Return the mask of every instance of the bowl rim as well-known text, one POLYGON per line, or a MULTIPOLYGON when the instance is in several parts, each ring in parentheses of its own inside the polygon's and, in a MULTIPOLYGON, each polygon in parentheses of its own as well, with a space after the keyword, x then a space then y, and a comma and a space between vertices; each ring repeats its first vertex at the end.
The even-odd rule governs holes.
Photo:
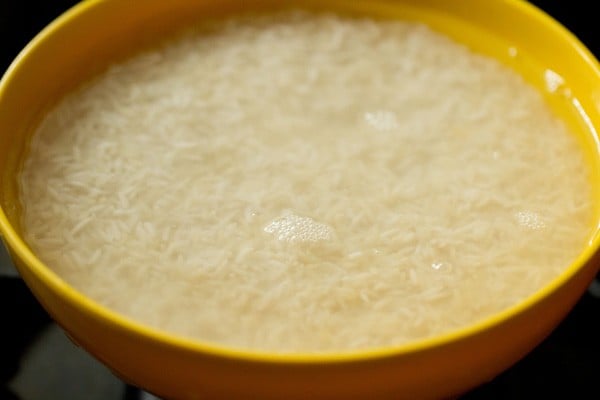
MULTIPOLYGON (((497 326, 526 311, 549 296, 567 282, 593 258, 600 248, 600 220, 592 233, 587 245, 564 271, 543 287, 519 302, 501 311, 468 325, 430 337, 407 342, 402 344, 354 350, 337 350, 321 352, 280 352, 238 347, 180 336, 143 324, 101 305, 67 283, 36 257, 9 221, 0 205, 0 237, 8 248, 19 258, 34 275, 66 302, 76 305, 80 310, 124 332, 128 332, 148 340, 179 349, 219 357, 261 363, 284 364, 329 364, 364 361, 412 354, 451 344, 471 337, 497 326)), ((7 85, 20 66, 37 47, 44 45, 44 41, 56 31, 84 13, 91 11, 106 0, 83 0, 61 14, 36 35, 21 51, 10 65, 0 80, 0 98, 4 97, 7 85)), ((571 31, 538 7, 524 0, 497 0, 503 3, 505 7, 512 8, 530 19, 549 28, 554 35, 567 42, 600 77, 600 64, 592 54, 571 31)), ((589 127, 594 130, 590 122, 589 127)))

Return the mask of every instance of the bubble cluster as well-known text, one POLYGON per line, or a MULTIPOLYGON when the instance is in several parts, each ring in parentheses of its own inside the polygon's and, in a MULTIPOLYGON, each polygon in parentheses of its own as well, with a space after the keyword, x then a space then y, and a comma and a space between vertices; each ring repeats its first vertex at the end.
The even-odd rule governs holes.
POLYGON ((320 223, 309 217, 304 217, 291 213, 271 221, 264 229, 265 232, 272 234, 280 241, 295 242, 315 242, 331 240, 334 233, 332 228, 326 224, 320 223))
POLYGON ((564 84, 564 79, 557 73, 547 68, 544 73, 544 77, 546 88, 550 93, 554 93, 558 91, 564 84))
POLYGON ((398 123, 397 118, 395 113, 391 111, 381 110, 370 112, 365 112, 364 117, 365 121, 371 126, 377 130, 382 131, 387 131, 392 130, 398 127, 398 123))
POLYGON ((520 225, 526 228, 533 230, 539 230, 545 228, 545 223, 542 218, 539 214, 528 210, 523 210, 525 211, 520 211, 515 214, 515 217, 520 225))

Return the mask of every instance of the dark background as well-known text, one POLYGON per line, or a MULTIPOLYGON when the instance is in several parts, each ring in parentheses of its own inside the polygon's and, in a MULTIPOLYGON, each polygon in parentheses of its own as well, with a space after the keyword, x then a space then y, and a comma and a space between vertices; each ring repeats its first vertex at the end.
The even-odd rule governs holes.
MULTIPOLYGON (((528 399, 534 397, 600 398, 600 323, 600 299, 590 293, 586 293, 566 319, 551 336, 523 360, 491 382, 476 389, 462 398, 466 400, 489 399, 528 399)), ((2 323, 0 329, 0 400, 16 398, 6 385, 17 373, 22 354, 43 328, 51 324, 50 319, 33 298, 20 279, 12 277, 0 277, 0 310, 2 323)), ((0 0, 0 75, 4 72, 11 62, 32 37, 53 19, 76 2, 72 0, 52 0, 44 1, 20 0, 0 0)), ((532 1, 572 31, 596 56, 600 58, 600 28, 595 27, 600 19, 592 9, 595 2, 554 0, 538 0, 532 1)), ((137 399, 136 389, 124 386, 122 399, 137 399)), ((89 393, 82 392, 74 400, 89 398, 89 393)), ((52 367, 60 370, 62 364, 59 358, 52 367)), ((60 398, 47 392, 46 399, 60 398)))

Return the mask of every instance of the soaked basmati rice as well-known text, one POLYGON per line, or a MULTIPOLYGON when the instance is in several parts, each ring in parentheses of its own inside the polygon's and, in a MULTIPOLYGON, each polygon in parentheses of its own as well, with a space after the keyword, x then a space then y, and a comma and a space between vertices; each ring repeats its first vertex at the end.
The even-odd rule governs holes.
POLYGON ((511 306, 555 278, 581 250, 591 229, 591 188, 581 149, 565 127, 550 114, 538 93, 514 73, 419 24, 292 13, 206 24, 115 65, 79 91, 70 94, 47 116, 35 134, 21 174, 23 225, 29 245, 63 279, 101 304, 153 327, 188 337, 240 347, 288 352, 324 352, 400 344, 462 327, 511 306))

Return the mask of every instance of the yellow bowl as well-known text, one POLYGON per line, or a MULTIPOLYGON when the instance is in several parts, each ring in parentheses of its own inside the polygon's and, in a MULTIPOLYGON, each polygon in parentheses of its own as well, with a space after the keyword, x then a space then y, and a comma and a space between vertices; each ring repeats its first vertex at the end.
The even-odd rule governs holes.
MULTIPOLYGON (((128 382, 169 399, 226 398, 437 398, 457 395, 492 378, 529 352, 561 321, 582 294, 597 272, 599 237, 596 233, 575 261, 554 281, 516 306, 471 326, 434 338, 389 348, 337 354, 300 354, 282 355, 233 349, 183 339, 143 326, 99 305, 68 285, 41 262, 24 242, 20 234, 16 176, 27 139, 45 111, 63 95, 107 65, 171 30, 195 19, 243 9, 277 6, 278 1, 158 0, 131 1, 113 0, 91 0, 79 4, 52 23, 27 46, 10 67, 0 83, 0 227, 4 241, 21 275, 36 297, 73 340, 128 382)), ((600 153, 595 127, 600 126, 600 69, 595 59, 574 36, 552 19, 523 0, 448 0, 298 1, 303 6, 392 18, 421 20, 478 51, 497 58, 517 71, 544 92, 546 68, 563 77, 568 91, 545 91, 547 102, 578 132, 594 171, 594 183, 600 182, 600 153)))

